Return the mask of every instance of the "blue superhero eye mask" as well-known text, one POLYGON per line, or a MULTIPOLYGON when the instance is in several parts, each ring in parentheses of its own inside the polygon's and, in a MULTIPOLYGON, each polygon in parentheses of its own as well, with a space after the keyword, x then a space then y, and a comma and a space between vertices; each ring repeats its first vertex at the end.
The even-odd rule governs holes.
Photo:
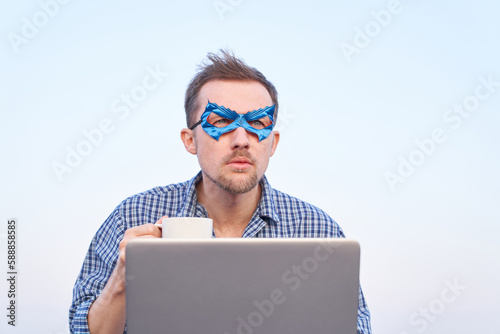
POLYGON ((203 114, 201 115, 201 119, 190 128, 192 131, 196 126, 201 125, 205 132, 213 138, 218 141, 221 135, 234 130, 242 126, 246 131, 256 134, 258 136, 259 142, 269 136, 274 126, 274 121, 273 117, 275 109, 275 105, 269 106, 256 110, 250 111, 245 114, 239 114, 232 110, 208 101, 208 103, 203 114))

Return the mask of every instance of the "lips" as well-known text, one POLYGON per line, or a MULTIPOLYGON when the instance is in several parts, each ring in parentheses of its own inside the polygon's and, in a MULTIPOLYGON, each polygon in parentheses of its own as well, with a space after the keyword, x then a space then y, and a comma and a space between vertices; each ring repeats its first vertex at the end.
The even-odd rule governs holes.
POLYGON ((245 169, 251 166, 252 164, 251 160, 247 158, 242 156, 238 156, 231 159, 226 163, 237 169, 245 169))
POLYGON ((248 158, 244 157, 236 157, 232 159, 228 162, 231 163, 246 163, 251 164, 251 162, 248 158))

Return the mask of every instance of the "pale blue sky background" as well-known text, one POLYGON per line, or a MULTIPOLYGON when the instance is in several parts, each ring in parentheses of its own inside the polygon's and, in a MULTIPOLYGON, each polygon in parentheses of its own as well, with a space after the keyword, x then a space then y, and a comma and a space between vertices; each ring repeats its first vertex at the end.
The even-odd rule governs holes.
MULTIPOLYGON (((59 7, 41 28, 16 49, 9 40, 35 18, 43 25, 42 1, 2 2, 0 13, 0 105, 1 163, 0 227, 1 249, 5 249, 6 220, 11 217, 19 219, 19 326, 13 329, 1 321, 2 332, 13 333, 65 333, 72 288, 92 236, 116 205, 129 196, 152 187, 187 180, 199 170, 196 158, 185 152, 178 135, 184 124, 183 99, 185 88, 206 53, 227 47, 263 72, 279 89, 281 110, 278 126, 283 137, 266 175, 274 187, 316 205, 330 214, 350 237, 360 241, 362 249, 361 280, 372 314, 373 332, 394 334, 435 333, 498 333, 491 321, 498 313, 499 280, 500 162, 498 147, 500 140, 500 85, 496 87, 456 129, 443 119, 448 109, 474 95, 483 77, 500 83, 500 5, 495 1, 399 1, 399 14, 392 14, 388 24, 371 34, 370 43, 347 61, 340 47, 342 43, 353 44, 358 29, 374 26, 374 13, 388 8, 389 1, 219 1, 233 7, 219 16, 212 0, 180 1, 72 1, 59 7), (418 148, 414 141, 428 139, 435 128, 441 128, 447 139, 392 192, 383 174, 397 172, 400 155, 407 160, 418 148), (51 165, 65 160, 68 147, 75 149, 85 138, 82 132, 97 128, 103 119, 109 119, 114 127, 81 163, 59 180, 51 165), (169 75, 122 120, 113 110, 113 102, 142 84, 148 68, 158 68, 169 75), (445 309, 436 309, 446 280, 467 286, 445 309), (413 313, 433 306, 432 320, 409 321, 413 313)), ((7 289, 5 280, 0 280, 0 292, 7 289)), ((4 292, 0 304, 7 305, 4 292)), ((0 258, 6 264, 4 250, 0 258)))

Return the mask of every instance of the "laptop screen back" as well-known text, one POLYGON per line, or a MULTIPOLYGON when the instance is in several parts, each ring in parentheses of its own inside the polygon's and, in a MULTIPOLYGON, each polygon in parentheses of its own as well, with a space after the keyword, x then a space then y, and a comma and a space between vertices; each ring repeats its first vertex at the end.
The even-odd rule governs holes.
POLYGON ((356 334, 359 280, 359 246, 356 241, 344 239, 216 239, 204 240, 134 239, 126 247, 126 263, 127 333, 132 334, 164 333, 181 334, 254 334, 286 334, 323 333, 356 334))

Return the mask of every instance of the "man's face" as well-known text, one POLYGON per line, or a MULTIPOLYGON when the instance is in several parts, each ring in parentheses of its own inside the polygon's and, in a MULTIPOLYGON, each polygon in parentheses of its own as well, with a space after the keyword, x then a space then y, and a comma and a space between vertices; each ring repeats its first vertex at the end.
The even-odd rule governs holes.
MULTIPOLYGON (((279 138, 279 133, 274 131, 265 139, 259 142, 257 135, 246 131, 242 126, 230 132, 221 135, 218 141, 207 134, 200 125, 193 130, 194 138, 194 151, 185 146, 190 152, 196 154, 204 176, 211 182, 230 193, 237 194, 248 192, 256 186, 266 171, 270 157, 274 154, 279 138)), ((233 110, 240 114, 244 114, 250 111, 273 105, 273 101, 265 87, 256 81, 227 81, 215 80, 207 83, 201 88, 198 98, 198 108, 195 119, 199 120, 204 111, 208 101, 233 110)))

